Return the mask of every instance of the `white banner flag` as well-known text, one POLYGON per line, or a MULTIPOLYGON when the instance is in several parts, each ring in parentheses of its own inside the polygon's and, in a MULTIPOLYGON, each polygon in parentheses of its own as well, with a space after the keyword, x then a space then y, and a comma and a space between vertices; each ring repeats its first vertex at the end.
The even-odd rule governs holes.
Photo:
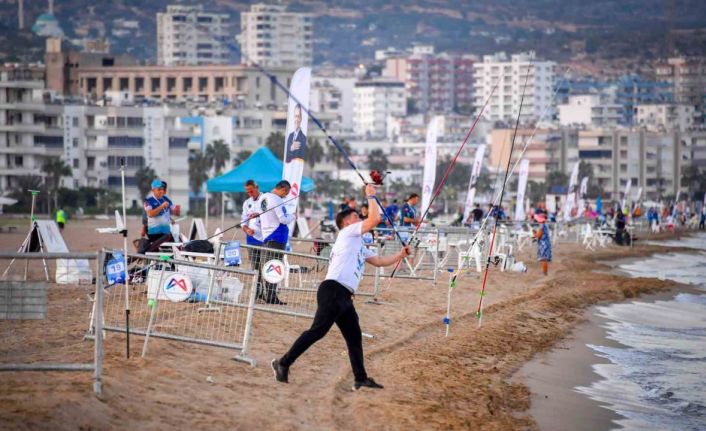
POLYGON ((427 129, 423 178, 422 199, 421 214, 425 214, 430 204, 435 183, 437 155, 437 148, 436 144, 438 131, 439 117, 434 116, 430 121, 427 129))
POLYGON ((585 199, 587 192, 587 188, 589 177, 583 177, 580 184, 579 193, 577 217, 581 217, 585 208, 585 199))
POLYGON ((627 181, 624 193, 624 196, 621 205, 621 209, 624 210, 626 206, 626 204, 629 204, 629 195, 631 188, 631 180, 630 177, 627 181))
POLYGON ((473 164, 471 167, 471 174, 464 210, 463 223, 466 223, 470 214, 473 209, 476 190, 476 184, 481 171, 485 153, 486 145, 480 145, 476 151, 473 164))
POLYGON ((525 219, 526 215, 524 209, 524 204, 526 188, 528 179, 529 169, 529 159, 522 159, 519 167, 518 186, 516 200, 516 204, 514 220, 517 221, 521 221, 525 219))
MULTIPOLYGON (((288 98, 288 112, 284 154, 282 178, 291 184, 291 190, 285 200, 293 199, 285 205, 287 213, 292 214, 296 212, 307 151, 307 135, 308 115, 299 103, 308 109, 309 103, 311 72, 311 68, 300 68, 293 75, 290 86, 290 93, 293 97, 288 98)), ((289 227, 290 237, 293 233, 294 222, 289 227)))
POLYGON ((572 217, 571 213, 575 206, 576 200, 576 187, 578 180, 579 162, 577 161, 573 167, 570 179, 569 187, 563 211, 564 213, 564 220, 569 221, 572 217))

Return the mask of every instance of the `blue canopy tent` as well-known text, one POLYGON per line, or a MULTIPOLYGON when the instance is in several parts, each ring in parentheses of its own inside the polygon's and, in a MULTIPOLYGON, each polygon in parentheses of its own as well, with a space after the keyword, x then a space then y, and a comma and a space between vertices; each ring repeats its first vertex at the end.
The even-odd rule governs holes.
MULTIPOLYGON (((282 180, 283 162, 277 158, 268 148, 262 147, 255 152, 239 166, 228 172, 220 176, 207 181, 207 192, 245 192, 245 181, 252 179, 257 183, 262 191, 268 191, 274 188, 277 183, 282 180)), ((312 191, 315 187, 314 181, 310 178, 303 176, 301 184, 301 192, 307 192, 312 191)))
MULTIPOLYGON (((245 182, 252 178, 258 185, 261 191, 268 191, 274 188, 277 183, 282 180, 283 162, 276 157, 268 148, 262 147, 255 152, 237 167, 226 173, 218 177, 208 180, 206 184, 207 189, 206 200, 210 192, 245 192, 245 182)), ((306 177, 302 177, 301 186, 301 192, 307 192, 312 191, 315 187, 314 181, 310 178, 306 177)), ((221 229, 223 229, 224 219, 225 195, 222 195, 221 214, 221 229)), ((208 211, 206 217, 206 226, 208 229, 208 211)), ((208 200, 206 205, 208 209, 208 200)))

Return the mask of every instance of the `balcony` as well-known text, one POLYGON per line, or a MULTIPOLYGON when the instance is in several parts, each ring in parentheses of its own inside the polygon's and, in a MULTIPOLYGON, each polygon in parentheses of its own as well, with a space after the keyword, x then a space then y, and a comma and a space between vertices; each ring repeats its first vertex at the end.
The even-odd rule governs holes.
POLYGON ((0 132, 11 132, 34 133, 43 133, 45 130, 45 124, 15 123, 10 123, 8 124, 0 124, 0 132))

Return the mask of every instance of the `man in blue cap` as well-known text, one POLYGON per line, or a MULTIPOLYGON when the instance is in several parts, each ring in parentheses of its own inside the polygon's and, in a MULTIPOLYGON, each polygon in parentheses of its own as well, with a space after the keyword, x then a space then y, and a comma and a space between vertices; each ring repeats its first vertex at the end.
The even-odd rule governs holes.
POLYGON ((152 189, 144 201, 144 208, 147 215, 147 236, 150 242, 156 241, 167 235, 171 235, 170 225, 171 223, 171 209, 174 205, 166 195, 166 183, 158 179, 154 179, 151 184, 152 189))

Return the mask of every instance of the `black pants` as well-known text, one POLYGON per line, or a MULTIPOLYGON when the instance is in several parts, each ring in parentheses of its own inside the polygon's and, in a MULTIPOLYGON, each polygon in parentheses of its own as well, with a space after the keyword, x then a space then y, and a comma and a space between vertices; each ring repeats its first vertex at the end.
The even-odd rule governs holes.
MULTIPOLYGON (((261 258, 261 262, 263 265, 270 260, 275 259, 282 260, 284 255, 276 250, 285 250, 287 244, 280 243, 273 241, 267 241, 263 246, 272 250, 262 250, 261 258)), ((264 300, 269 303, 272 302, 276 302, 277 296, 277 284, 275 284, 264 281, 264 300)))
POLYGON ((353 304, 351 292, 341 284, 333 280, 326 280, 320 284, 317 294, 317 310, 311 327, 300 335, 286 354, 281 358, 280 363, 284 366, 290 366, 311 346, 325 336, 334 323, 338 326, 346 342, 353 373, 356 381, 364 381, 367 377, 364 365, 362 342, 362 336, 358 316, 353 304))
POLYGON ((261 261, 261 249, 248 249, 249 258, 251 263, 251 269, 257 273, 257 297, 259 298, 263 297, 262 294, 262 284, 261 261))

